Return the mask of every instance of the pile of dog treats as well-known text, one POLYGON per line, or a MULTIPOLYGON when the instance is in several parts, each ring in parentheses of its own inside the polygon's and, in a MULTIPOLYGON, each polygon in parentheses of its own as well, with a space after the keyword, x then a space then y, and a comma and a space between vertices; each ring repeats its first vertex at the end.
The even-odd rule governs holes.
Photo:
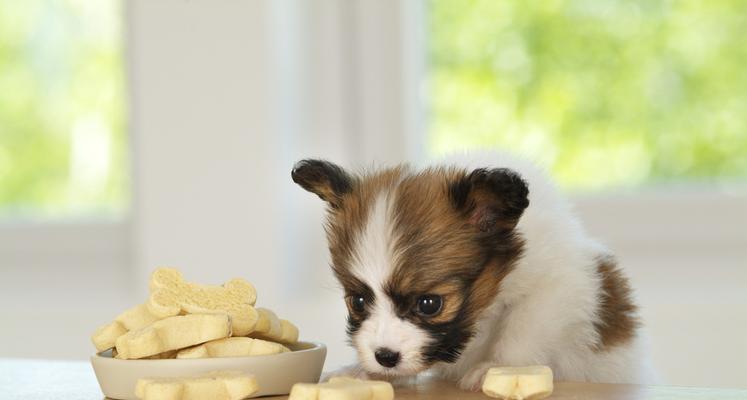
POLYGON ((234 279, 221 286, 201 285, 185 281, 178 270, 171 268, 159 268, 152 273, 149 285, 150 294, 146 302, 121 313, 111 322, 98 328, 92 336, 92 341, 99 352, 111 349, 115 358, 124 359, 198 358, 248 356, 274 354, 291 351, 286 346, 297 342, 299 333, 297 327, 287 320, 280 319, 270 309, 254 307, 257 298, 255 288, 248 282, 242 279, 234 279))

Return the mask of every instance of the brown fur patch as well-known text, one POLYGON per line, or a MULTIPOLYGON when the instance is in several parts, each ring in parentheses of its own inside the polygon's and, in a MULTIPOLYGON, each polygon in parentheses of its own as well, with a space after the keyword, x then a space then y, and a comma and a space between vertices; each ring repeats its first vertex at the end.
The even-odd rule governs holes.
POLYGON ((341 200, 341 207, 329 209, 325 230, 327 234, 332 263, 333 271, 345 288, 353 288, 360 285, 357 279, 350 274, 350 264, 354 249, 355 241, 362 230, 368 218, 371 208, 379 193, 386 190, 392 190, 400 179, 407 169, 407 165, 383 170, 376 173, 364 175, 356 179, 351 191, 343 196, 341 200))
POLYGON ((478 315, 491 304, 498 292, 500 283, 513 269, 514 265, 512 263, 502 268, 495 266, 485 268, 475 281, 470 296, 471 300, 469 304, 468 313, 474 315, 478 315))
POLYGON ((597 351, 602 351, 621 344, 629 342, 635 335, 636 330, 640 324, 637 315, 637 308, 632 299, 632 291, 628 280, 617 266, 616 261, 611 256, 603 256, 598 259, 597 272, 601 280, 599 304, 599 321, 594 324, 595 328, 599 335, 600 341, 597 351))
POLYGON ((412 310, 405 308, 413 305, 418 296, 428 294, 440 294, 445 300, 440 314, 423 322, 434 324, 449 322, 459 315, 468 325, 474 322, 495 297, 502 278, 510 271, 521 252, 522 241, 512 233, 481 230, 462 212, 454 207, 450 194, 450 186, 453 182, 466 176, 466 171, 453 168, 435 168, 404 178, 397 187, 396 199, 394 207, 396 263, 388 285, 388 292, 403 309, 399 311, 404 315, 412 310), (502 246, 493 241, 506 239, 502 246))

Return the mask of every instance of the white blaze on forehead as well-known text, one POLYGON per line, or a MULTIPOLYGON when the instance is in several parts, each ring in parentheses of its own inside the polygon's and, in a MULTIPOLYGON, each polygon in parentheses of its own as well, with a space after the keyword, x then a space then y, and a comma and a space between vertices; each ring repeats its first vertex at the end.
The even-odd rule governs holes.
POLYGON ((359 355, 361 364, 365 369, 371 372, 389 374, 408 374, 419 372, 422 367, 421 352, 430 340, 429 334, 412 323, 397 316, 391 300, 384 291, 384 287, 395 266, 396 261, 393 207, 393 193, 386 191, 379 194, 375 200, 362 231, 355 242, 351 271, 356 277, 369 286, 374 293, 375 299, 373 305, 369 305, 368 316, 354 336, 353 341, 359 355), (375 351, 380 348, 387 348, 392 351, 401 353, 401 361, 395 368, 387 369, 378 364, 375 358, 375 351))
POLYGON ((374 201, 365 224, 355 243, 353 254, 352 270, 353 274, 371 287, 376 293, 383 285, 393 268, 394 262, 394 237, 392 212, 393 206, 393 195, 388 191, 382 191, 374 201))

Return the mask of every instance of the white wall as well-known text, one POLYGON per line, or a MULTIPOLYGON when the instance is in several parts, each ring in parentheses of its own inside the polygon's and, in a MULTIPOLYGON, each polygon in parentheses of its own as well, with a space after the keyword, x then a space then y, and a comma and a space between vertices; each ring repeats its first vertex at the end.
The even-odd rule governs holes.
POLYGON ((92 328, 109 318, 113 310, 121 309, 133 301, 128 293, 132 286, 131 266, 129 262, 129 229, 124 223, 69 222, 50 226, 46 224, 13 224, 0 226, 0 322, 0 357, 69 358, 85 358, 92 349, 89 338, 92 328))
MULTIPOLYGON (((346 148, 335 144, 343 137, 344 124, 335 119, 317 120, 318 133, 305 131, 315 112, 301 113, 309 103, 321 108, 335 103, 335 95, 326 90, 318 102, 301 96, 310 91, 301 86, 310 82, 296 63, 306 61, 294 53, 297 28, 292 9, 273 2, 227 2, 218 7, 211 1, 135 1, 130 3, 130 45, 133 152, 136 205, 133 227, 139 295, 143 295, 149 270, 163 264, 179 266, 190 280, 218 283, 238 275, 251 280, 259 290, 259 304, 273 309, 302 326, 302 337, 330 343, 343 343, 344 311, 339 302, 328 300, 338 296, 335 291, 323 291, 320 285, 330 285, 320 227, 306 222, 321 217, 321 205, 293 184, 289 176, 294 159, 302 157, 305 149, 324 157, 344 155, 346 148)), ((345 357, 343 346, 335 346, 328 351, 332 360, 345 357)))
MULTIPOLYGON (((189 276, 199 280, 211 279, 216 272, 251 275, 253 270, 264 269, 256 278, 258 286, 276 281, 276 269, 266 267, 280 264, 278 216, 281 209, 274 194, 279 191, 279 143, 277 130, 272 120, 270 64, 266 58, 270 46, 267 23, 267 5, 263 2, 226 2, 219 7, 207 1, 132 1, 130 5, 130 50, 132 155, 134 162, 135 211, 133 224, 138 268, 167 264, 181 266, 189 276)), ((147 277, 148 270, 140 272, 142 277, 147 277)))

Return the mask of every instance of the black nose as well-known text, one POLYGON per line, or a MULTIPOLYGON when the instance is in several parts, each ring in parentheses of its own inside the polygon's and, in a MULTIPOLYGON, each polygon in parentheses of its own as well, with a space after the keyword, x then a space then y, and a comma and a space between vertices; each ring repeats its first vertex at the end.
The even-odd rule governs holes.
POLYGON ((400 359, 400 353, 391 351, 390 349, 384 348, 379 348, 375 353, 375 357, 378 363, 384 367, 391 368, 397 365, 400 359))

